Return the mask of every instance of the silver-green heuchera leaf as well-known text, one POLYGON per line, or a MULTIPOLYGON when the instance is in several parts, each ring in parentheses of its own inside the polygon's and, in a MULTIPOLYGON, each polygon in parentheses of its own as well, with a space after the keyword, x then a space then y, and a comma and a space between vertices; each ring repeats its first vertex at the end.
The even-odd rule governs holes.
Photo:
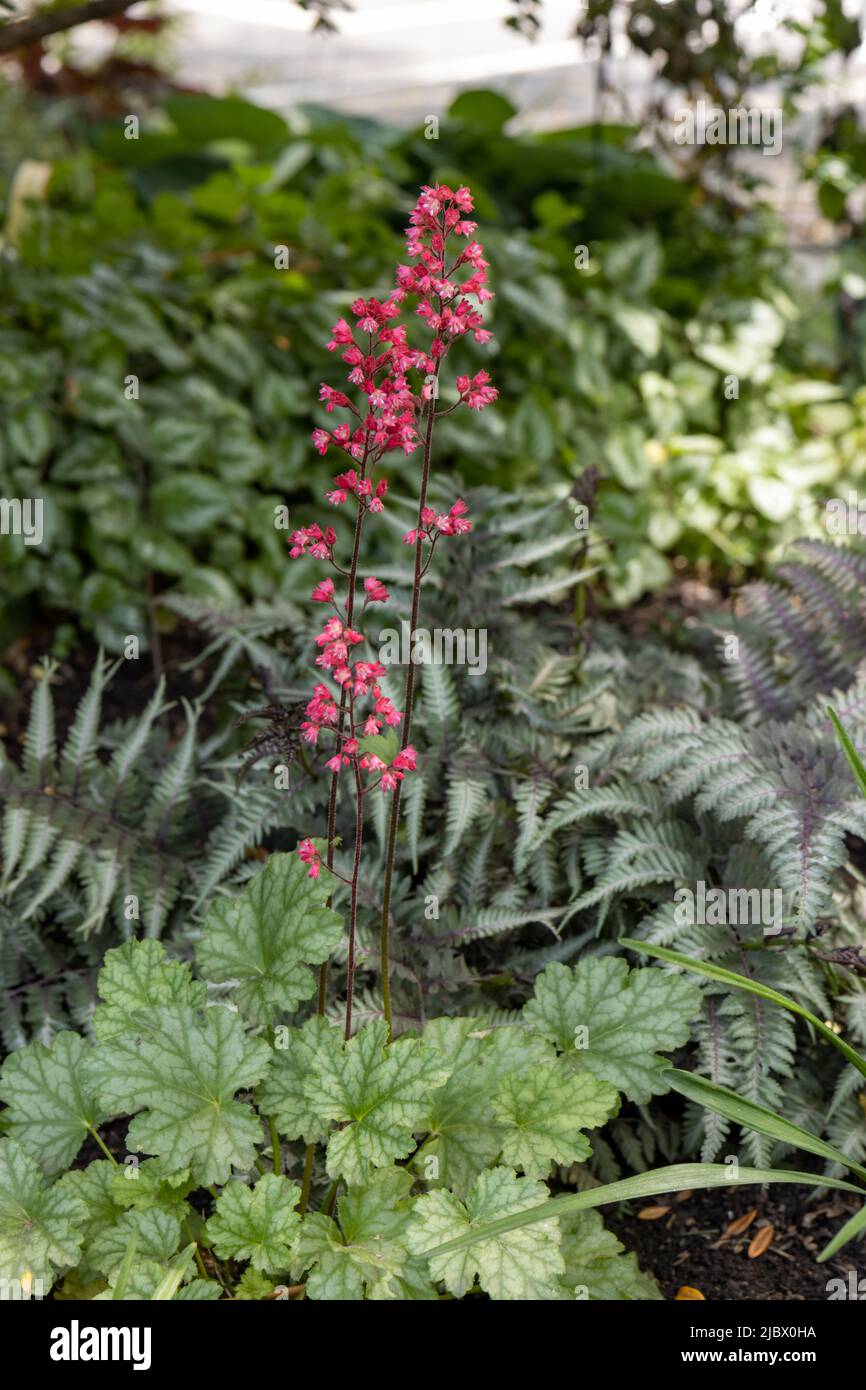
POLYGON ((92 1049, 78 1034, 61 1031, 48 1047, 37 1041, 10 1054, 5 1061, 0 1078, 0 1098, 9 1106, 3 1117, 8 1132, 36 1157, 46 1172, 59 1172, 72 1162, 89 1131, 98 1127, 107 1114, 99 1105, 94 1082, 89 1066, 92 1049))
POLYGON ((265 1079, 256 1092, 256 1102, 263 1114, 274 1119, 281 1134, 290 1139, 303 1139, 305 1143, 323 1142, 331 1127, 331 1121, 321 1118, 316 1108, 316 1096, 309 1100, 304 1089, 304 1081, 313 1073, 317 1056, 333 1046, 340 1047, 339 1031, 323 1017, 316 1014, 299 1028, 276 1029, 273 1059, 265 1079))
POLYGON ((151 1259, 160 1262, 167 1262, 177 1249, 181 1232, 181 1215, 154 1208, 149 1210, 131 1210, 121 1213, 113 1224, 101 1232, 88 1243, 85 1253, 89 1262, 107 1276, 113 1276, 124 1259, 131 1237, 135 1234, 135 1260, 151 1259))
POLYGON ((555 1051, 549 1042, 516 1026, 491 1026, 490 1020, 457 1017, 432 1019, 425 1027, 424 1044, 436 1050, 452 1070, 446 1084, 429 1092, 421 1127, 428 1135, 413 1162, 414 1171, 425 1182, 440 1183, 463 1197, 476 1177, 499 1158, 507 1128, 493 1113, 493 1099, 502 1080, 516 1071, 524 1074, 555 1059, 555 1051))
POLYGON ((301 1196, 300 1188, 281 1175, 264 1174, 252 1188, 239 1181, 230 1182, 222 1191, 217 1201, 215 1214, 207 1221, 207 1232, 220 1259, 248 1260, 254 1269, 279 1273, 288 1268, 293 1243, 302 1222, 295 1208, 301 1196))
POLYGON ((22 1145, 11 1139, 2 1139, 0 1143, 0 1280, 19 1281, 23 1292, 47 1292, 58 1269, 76 1264, 78 1258, 86 1210, 81 1200, 63 1186, 62 1180, 53 1183, 45 1177, 35 1160, 22 1145))
POLYGON ((307 1273, 307 1296, 316 1300, 340 1301, 373 1300, 433 1300, 436 1296, 423 1261, 408 1254, 407 1233, 411 1212, 411 1175, 406 1169, 388 1168, 375 1171, 368 1183, 354 1188, 339 1199, 335 1220, 319 1212, 305 1217, 297 1243, 293 1272, 297 1277, 307 1273))
POLYGON ((663 1297, 654 1279, 640 1270, 635 1253, 624 1253, 624 1248, 618 1239, 605 1228, 600 1213, 590 1210, 559 1219, 563 1235, 561 1248, 565 1263, 565 1272, 562 1278, 564 1297, 592 1301, 658 1301, 663 1297))
POLYGON ((94 1014, 94 1032, 101 1042, 129 1031, 134 1016, 140 1011, 171 1005, 184 1005, 194 1009, 203 1007, 206 1000, 206 986, 201 982, 193 979, 189 963, 169 960, 162 942, 147 939, 130 941, 106 953, 97 984, 101 1002, 94 1014))
POLYGON ((552 1040, 567 1056, 576 1072, 587 1072, 619 1089, 635 1102, 643 1104, 666 1089, 663 1073, 668 1061, 656 1051, 684 1046, 689 1036, 689 1022, 701 1009, 701 995, 697 986, 683 977, 650 968, 632 970, 622 958, 610 956, 585 961, 572 969, 560 963, 550 964, 536 980, 535 995, 525 1006, 522 1019, 533 1030, 552 1040))
MULTIPOLYGON (((430 1274, 457 1298, 462 1298, 474 1285, 476 1277, 481 1288, 494 1300, 558 1300, 562 1295, 559 1281, 566 1269, 559 1247, 561 1238, 558 1222, 552 1218, 477 1243, 466 1249, 429 1258, 430 1274)), ((476 1226, 541 1205, 551 1197, 546 1184, 524 1177, 517 1177, 511 1169, 500 1166, 482 1173, 469 1192, 465 1205, 451 1193, 440 1189, 417 1199, 414 1216, 408 1232, 409 1248, 418 1255, 466 1234, 476 1226)))
POLYGON ((197 1184, 225 1183, 233 1166, 248 1168, 254 1161, 255 1147, 261 1138, 261 1125, 247 1101, 235 1100, 236 1091, 252 1087, 265 1075, 271 1052, 266 1042, 248 1036, 238 1015, 221 1006, 207 1008, 200 1014, 181 1005, 145 1011, 138 1016, 138 1029, 96 1046, 93 1063, 101 1100, 113 1113, 136 1115, 127 1133, 127 1148, 161 1157, 166 1176, 188 1169, 197 1184))
MULTIPOLYGON (((82 1227, 85 1253, 89 1242, 116 1222, 122 1211, 112 1196, 111 1186, 114 1175, 119 1171, 119 1166, 106 1158, 92 1161, 86 1168, 70 1170, 60 1178, 59 1183, 61 1190, 79 1200, 85 1214, 82 1227)), ((88 1263, 84 1257, 82 1264, 88 1263)))
POLYGON ((493 1113, 505 1127, 502 1139, 502 1161, 531 1177, 547 1178, 552 1162, 568 1165, 586 1160, 592 1151, 584 1131, 600 1127, 619 1106, 619 1095, 615 1088, 588 1073, 574 1074, 561 1058, 523 1071, 512 1073, 504 1078, 493 1101, 493 1113))
POLYGON ((334 1029, 316 1056, 312 1070, 304 1082, 304 1093, 311 1107, 321 1119, 337 1121, 343 1126, 328 1139, 327 1170, 332 1177, 343 1177, 349 1184, 363 1181, 373 1168, 383 1167, 397 1159, 407 1157, 415 1145, 414 1132, 421 1122, 430 1089, 443 1084, 450 1071, 447 1061, 417 1038, 401 1038, 386 1047, 388 1035, 385 1023, 381 1019, 365 1026, 350 1040, 344 1043, 334 1029))
POLYGON ((339 943, 342 933, 342 918, 325 905, 334 883, 329 874, 314 880, 296 854, 272 854, 263 870, 249 881, 239 896, 217 898, 210 907, 196 952, 198 967, 204 977, 215 982, 238 981, 236 1000, 241 1011, 256 1025, 270 1024, 295 1011, 300 1002, 311 997, 317 984, 314 973, 307 967, 325 962, 339 943))

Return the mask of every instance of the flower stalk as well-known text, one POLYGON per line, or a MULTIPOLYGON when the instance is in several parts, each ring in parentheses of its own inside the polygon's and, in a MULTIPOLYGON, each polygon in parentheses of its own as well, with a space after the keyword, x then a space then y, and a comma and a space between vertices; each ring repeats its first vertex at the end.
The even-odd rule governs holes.
MULTIPOLYGON (((351 466, 336 476, 326 498, 335 509, 354 502, 356 509, 351 559, 347 568, 336 559, 337 533, 333 527, 305 526, 291 534, 290 557, 310 556, 327 562, 339 577, 342 599, 331 577, 318 582, 310 598, 332 610, 315 642, 321 650, 315 661, 323 676, 315 685, 301 727, 302 737, 315 748, 323 736, 333 736, 334 752, 324 765, 330 770, 325 868, 350 890, 344 1036, 351 1037, 356 973, 356 941, 366 797, 376 790, 392 795, 381 918, 380 957, 384 1016, 391 1036, 392 1021, 389 960, 390 904, 399 819, 401 781, 416 768, 416 753, 410 741, 415 690, 414 662, 407 667, 403 710, 397 710, 381 685, 388 667, 357 652, 366 639, 357 626, 370 604, 389 602, 388 588, 374 575, 363 579, 364 600, 359 612, 356 604, 365 519, 384 510, 388 481, 377 473, 384 456, 394 451, 413 454, 421 442, 416 424, 423 419, 423 447, 416 527, 402 538, 415 548, 410 630, 418 628, 422 582, 439 539, 472 530, 462 498, 440 514, 428 504, 435 419, 463 405, 479 410, 498 397, 486 372, 456 378, 457 400, 445 410, 437 411, 441 365, 452 345, 469 331, 482 344, 490 340, 479 305, 489 297, 483 248, 472 240, 446 264, 449 237, 471 238, 476 228, 469 189, 423 188, 406 233, 410 263, 397 268, 396 287, 384 301, 357 299, 352 306, 355 328, 342 318, 334 327, 328 350, 341 351, 356 398, 323 382, 319 393, 327 412, 348 411, 352 421, 313 431, 313 444, 322 457, 334 448, 346 455, 351 466), (355 821, 351 878, 337 873, 334 867, 340 772, 349 768, 355 821), (395 322, 407 297, 417 298, 416 312, 432 334, 428 345, 420 350, 409 345, 406 325, 395 322), (407 373, 422 373, 424 383, 416 389, 407 373), (471 273, 462 282, 454 276, 465 265, 471 273), (381 732, 400 727, 399 742, 381 732)), ((313 839, 304 839, 297 850, 314 878, 321 872, 321 855, 313 839)), ((301 1207, 305 1209, 312 1173, 312 1153, 307 1150, 301 1207)), ((326 1011, 327 963, 319 975, 318 1011, 326 1011)))

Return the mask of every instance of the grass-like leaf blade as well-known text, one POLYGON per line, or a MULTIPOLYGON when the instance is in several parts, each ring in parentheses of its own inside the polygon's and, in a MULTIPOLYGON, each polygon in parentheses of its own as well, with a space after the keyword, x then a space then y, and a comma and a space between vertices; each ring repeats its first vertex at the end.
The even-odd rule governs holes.
POLYGON ((779 1115, 775 1112, 720 1085, 701 1075, 672 1068, 663 1074, 674 1090, 704 1107, 734 1122, 774 1139, 843 1165, 866 1182, 866 1169, 833 1145, 779 1115))

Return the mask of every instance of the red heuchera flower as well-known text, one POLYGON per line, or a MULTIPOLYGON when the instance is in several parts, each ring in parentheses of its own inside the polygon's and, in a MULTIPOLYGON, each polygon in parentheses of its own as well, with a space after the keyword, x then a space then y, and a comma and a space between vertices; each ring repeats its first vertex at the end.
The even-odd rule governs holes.
POLYGON ((311 839, 307 838, 300 842, 298 846, 298 854, 302 861, 310 866, 309 871, 309 876, 315 879, 319 877, 320 867, 320 859, 319 852, 311 839))
MULTIPOLYGON (((477 224, 468 217, 474 207, 469 188, 423 187, 407 228, 408 263, 397 266, 395 288, 383 299, 358 297, 351 306, 355 326, 342 317, 334 326, 327 348, 343 357, 352 394, 322 382, 319 393, 327 415, 348 411, 350 420, 312 432, 313 446, 322 457, 334 448, 347 458, 348 466, 334 478, 325 500, 336 508, 355 502, 356 543, 366 516, 384 510, 388 483, 376 473, 386 455, 397 450, 409 456, 419 445, 419 415, 435 409, 443 360, 454 343, 469 333, 480 345, 489 341, 481 307, 493 294, 486 286, 487 265, 481 244, 473 239, 477 224), (411 347, 407 326, 398 320, 408 297, 416 299, 415 313, 428 331, 425 347, 411 347)), ((331 577, 316 583, 311 598, 334 609, 315 641, 320 650, 314 662, 334 685, 316 684, 301 727, 303 739, 316 746, 322 733, 333 731, 336 747, 325 764, 335 775, 348 766, 373 777, 360 786, 360 796, 376 787, 391 792, 416 766, 416 750, 409 744, 388 763, 362 747, 359 740, 400 724, 403 716, 382 689, 386 666, 361 654, 364 636, 355 625, 357 562, 348 571, 335 560, 336 531, 313 524, 294 531, 290 538, 290 557, 310 556, 328 563, 349 581, 345 601, 339 603, 331 577)), ((425 506, 420 526, 403 537, 407 544, 421 539, 434 547, 439 538, 471 531, 466 502, 459 498, 446 513, 425 506)), ((456 377, 456 401, 446 413, 462 405, 478 411, 498 398, 486 371, 456 377)), ((373 575, 363 580, 363 605, 389 601, 388 589, 373 575)), ((307 839, 298 849, 312 876, 319 875, 319 857, 307 839)))

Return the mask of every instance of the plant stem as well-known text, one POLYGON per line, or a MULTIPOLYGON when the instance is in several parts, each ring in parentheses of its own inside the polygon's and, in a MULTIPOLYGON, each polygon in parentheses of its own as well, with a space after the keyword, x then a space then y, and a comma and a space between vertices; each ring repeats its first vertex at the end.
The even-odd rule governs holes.
MULTIPOLYGON (((347 626, 351 627, 354 613, 354 600, 363 521, 366 506, 359 500, 354 532, 352 556, 348 578, 348 591, 346 607, 347 626)), ((329 872, 333 872, 339 773, 334 771, 331 780, 328 804, 326 866, 329 872)), ((315 1145, 308 1145, 306 1151, 301 1197, 297 1207, 302 1217, 306 1212, 311 1188, 315 1145)), ((318 983, 317 1013, 324 1017, 327 997, 328 962, 324 961, 320 968, 318 983)), ((342 685, 337 728, 336 752, 340 752, 343 736, 343 723, 348 700, 347 687, 342 685)), ((367 450, 366 445, 360 471, 362 479, 366 474, 367 450)), ((332 893, 327 900, 327 907, 332 908, 334 899, 332 893)), ((352 953, 354 940, 354 926, 352 928, 352 953)), ((351 985, 353 989, 353 972, 351 985)))
MULTIPOLYGON (((355 968, 355 947, 358 891, 363 835, 363 790, 358 760, 356 756, 353 760, 355 780, 356 804, 356 824, 353 866, 351 885, 347 979, 347 992, 344 1037, 348 1041, 351 1035, 352 1014, 355 968)), ((352 725, 354 731, 354 718, 352 714, 352 725)))
POLYGON ((340 1186, 340 1179, 336 1177, 333 1181, 328 1194, 325 1206, 325 1213, 328 1217, 332 1217, 335 1208, 337 1196, 340 1186))
POLYGON ((193 1243, 195 1248, 195 1260, 202 1278, 208 1281, 210 1277, 204 1264, 198 1243, 194 1238, 189 1227, 188 1221, 185 1217, 182 1222, 182 1228, 186 1239, 188 1243, 193 1243))
POLYGON ((97 1130, 92 1126, 88 1126, 88 1131, 92 1138, 95 1140, 99 1147, 112 1164, 117 1165, 117 1160, 111 1152, 100 1136, 97 1130))
POLYGON ((269 1132, 272 1146, 273 1164, 273 1169, 275 1174, 280 1175, 282 1171, 282 1160, 281 1145, 274 1117, 269 1115, 268 1120, 269 1132))
POLYGON ((297 1209, 301 1217, 305 1216, 309 1200, 311 1187, 315 1150, 315 1144, 309 1144, 306 1149, 301 1194, 297 1209))
MULTIPOLYGON (((388 1041, 392 1038, 392 1012, 389 971, 390 904, 400 806, 400 785, 399 781, 393 792, 388 838, 380 934, 380 971, 382 983, 383 1014, 387 1027, 388 1041)), ((418 625, 422 579, 422 513, 426 506, 431 463, 433 430, 435 419, 435 403, 432 396, 428 405, 421 484, 419 498, 410 630, 410 641, 418 625)), ((401 743, 401 751, 409 744, 413 706, 415 666, 411 658, 407 668, 401 743)))

